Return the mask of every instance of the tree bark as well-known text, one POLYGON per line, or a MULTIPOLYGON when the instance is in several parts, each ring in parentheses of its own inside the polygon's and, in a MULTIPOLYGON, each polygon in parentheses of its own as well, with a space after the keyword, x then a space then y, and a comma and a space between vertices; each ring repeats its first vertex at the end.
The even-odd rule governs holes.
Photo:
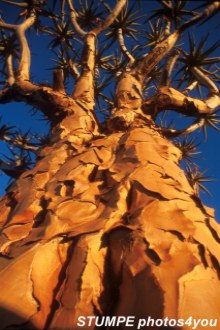
MULTIPOLYGON (((92 129, 85 116, 79 115, 79 120, 70 114, 59 125, 63 130, 58 139, 56 129, 50 143, 41 151, 35 168, 26 172, 8 188, 7 194, 1 199, 0 206, 1 237, 0 278, 0 303, 2 307, 0 314, 1 328, 14 327, 24 329, 77 329, 78 316, 125 315, 134 315, 136 320, 150 316, 155 319, 163 318, 186 319, 191 316, 195 318, 220 319, 219 253, 220 232, 218 224, 214 220, 212 210, 204 206, 187 180, 183 171, 179 166, 181 151, 162 136, 151 123, 144 125, 137 120, 124 132, 114 132, 110 134, 93 133, 92 129), (85 129, 91 133, 85 134, 85 129)), ((93 325, 83 329, 96 329, 93 325)), ((190 329, 184 325, 181 329, 190 329)))
MULTIPOLYGON (((0 200, 0 321, 2 329, 52 329, 56 330, 78 329, 79 316, 135 316, 135 322, 142 318, 187 320, 190 316, 195 319, 220 320, 219 284, 220 266, 220 229, 214 218, 213 210, 204 206, 179 165, 182 156, 181 151, 162 135, 163 130, 156 126, 154 119, 160 111, 169 109, 205 120, 201 115, 213 114, 220 101, 216 86, 197 67, 191 70, 194 75, 209 90, 210 95, 206 101, 201 101, 188 96, 172 88, 169 83, 173 62, 169 61, 164 80, 165 86, 160 86, 155 95, 143 100, 143 89, 148 76, 173 48, 182 32, 194 24, 214 13, 220 6, 217 1, 185 23, 152 49, 149 53, 136 60, 127 54, 122 32, 119 29, 119 39, 122 49, 130 61, 118 78, 116 85, 116 107, 102 133, 94 113, 94 81, 97 36, 112 24, 126 3, 126 0, 119 0, 109 16, 90 32, 84 31, 79 25, 72 1, 68 0, 72 25, 76 31, 84 40, 84 45, 81 72, 76 74, 77 80, 70 97, 65 94, 62 70, 55 71, 53 87, 37 86, 30 82, 30 52, 25 35, 26 30, 35 23, 35 9, 21 25, 12 25, 0 21, 0 27, 16 32, 21 46, 18 75, 14 75, 12 58, 7 57, 8 85, 0 92, 0 104, 14 100, 24 102, 37 108, 52 122, 50 143, 39 152, 37 162, 34 168, 25 172, 8 187, 6 195, 0 200)), ((86 324, 83 329, 96 329, 94 318, 91 325, 86 324)), ((186 323, 177 329, 194 329, 186 323)), ((188 130, 201 126, 200 121, 190 126, 188 130)), ((204 329, 200 323, 196 329, 204 329)), ((119 329, 127 329, 122 324, 119 329)), ((159 326, 151 326, 152 330, 159 326)))

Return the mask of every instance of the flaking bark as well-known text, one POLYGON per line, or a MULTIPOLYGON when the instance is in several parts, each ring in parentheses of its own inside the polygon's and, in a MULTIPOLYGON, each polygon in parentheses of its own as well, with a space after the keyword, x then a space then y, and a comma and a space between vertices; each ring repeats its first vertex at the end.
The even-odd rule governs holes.
MULTIPOLYGON (((27 25, 18 34, 21 45, 21 56, 19 66, 19 77, 0 92, 0 102, 21 101, 34 106, 43 112, 52 123, 50 142, 39 151, 37 162, 34 168, 23 173, 9 187, 6 194, 0 201, 0 306, 1 328, 36 329, 77 329, 78 316, 123 315, 132 315, 137 318, 176 319, 198 318, 216 319, 220 322, 219 282, 220 266, 220 229, 214 218, 213 210, 203 205, 196 190, 186 177, 179 165, 182 155, 181 150, 164 137, 164 131, 158 128, 154 120, 159 112, 168 108, 183 113, 189 113, 193 116, 212 113, 219 104, 219 96, 211 82, 205 80, 206 87, 213 91, 206 101, 194 99, 169 86, 170 71, 174 63, 170 63, 166 72, 165 86, 161 86, 153 96, 144 99, 143 90, 146 77, 174 46, 180 34, 177 30, 155 47, 148 55, 136 60, 130 57, 131 62, 118 78, 115 94, 117 102, 105 128, 100 132, 98 122, 94 114, 94 78, 96 43, 97 36, 113 22, 126 2, 121 0, 102 23, 92 31, 86 32, 79 26, 72 2, 68 0, 73 26, 85 41, 81 68, 71 96, 65 95, 61 71, 56 72, 53 87, 39 86, 29 82, 30 53, 24 34, 27 25)), ((218 7, 216 1, 206 12, 183 26, 182 31, 218 7)), ((9 60, 9 78, 14 78, 9 60)), ((13 27, 0 22, 1 27, 18 29, 13 27)), ((34 17, 29 17, 29 27, 33 23, 34 17)), ((183 326, 181 330, 188 330, 189 326, 183 326)), ((89 329, 95 329, 94 323, 89 329)))
MULTIPOLYGON (((219 250, 220 233, 218 225, 214 222, 212 210, 203 206, 185 177, 184 172, 177 166, 181 156, 180 151, 151 127, 141 127, 137 125, 126 132, 116 133, 90 140, 90 147, 72 142, 68 146, 67 142, 73 139, 72 132, 61 141, 45 148, 41 153, 35 168, 25 173, 8 189, 8 193, 1 201, 1 255, 0 259, 1 303, 5 308, 13 310, 25 321, 32 323, 36 329, 57 329, 75 328, 79 315, 134 315, 138 318, 150 316, 157 318, 186 318, 190 316, 201 318, 219 318, 218 298, 220 293, 218 276, 220 259, 219 250), (10 295, 7 283, 13 282, 19 283, 10 295), (19 300, 25 294, 25 300, 19 300), (202 298, 203 304, 198 303, 202 298)), ((4 327, 14 324, 21 325, 15 316, 9 319, 1 316, 4 327)))

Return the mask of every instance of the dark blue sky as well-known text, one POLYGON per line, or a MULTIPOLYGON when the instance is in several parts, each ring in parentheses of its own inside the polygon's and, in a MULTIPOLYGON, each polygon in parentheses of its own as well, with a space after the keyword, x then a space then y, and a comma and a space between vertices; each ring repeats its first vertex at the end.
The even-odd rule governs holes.
MULTIPOLYGON (((197 134, 202 143, 199 148, 201 152, 201 158, 198 162, 201 170, 207 169, 207 174, 217 181, 206 184, 206 185, 212 196, 210 196, 202 192, 200 196, 205 204, 216 209, 216 218, 220 223, 220 155, 219 151, 220 143, 220 133, 209 128, 208 133, 208 138, 206 142, 200 137, 202 132, 198 131, 197 134)), ((12 103, 5 105, 0 105, 0 115, 2 118, 2 123, 20 127, 24 132, 31 128, 33 133, 44 134, 48 132, 48 126, 45 122, 41 120, 41 115, 39 114, 32 116, 30 111, 30 107, 20 103, 12 103)), ((35 82, 42 82, 46 83, 51 82, 52 71, 48 70, 52 65, 51 62, 52 54, 48 52, 48 38, 45 34, 44 36, 39 36, 34 39, 30 39, 30 42, 32 54, 32 76, 35 82)), ((190 33, 195 35, 196 40, 199 40, 202 34, 209 32, 208 44, 210 45, 219 38, 219 14, 210 21, 203 25, 198 25, 190 29, 190 33)), ((11 6, 1 3, 0 6, 0 13, 9 22, 13 22, 14 18, 17 14, 17 11, 11 6)), ((8 184, 9 178, 1 172, 0 179, 0 195, 3 195, 8 184)), ((144 10, 150 11, 156 5, 156 1, 151 1, 145 0, 144 5, 144 10)), ((7 154, 7 147, 4 143, 0 142, 0 154, 7 154)), ((193 8, 204 2, 202 1, 190 1, 190 8, 193 8)), ((219 50, 212 55, 219 56, 219 50)), ((107 1, 112 6, 112 0, 107 1)), ((186 42, 186 38, 180 41, 186 42)))

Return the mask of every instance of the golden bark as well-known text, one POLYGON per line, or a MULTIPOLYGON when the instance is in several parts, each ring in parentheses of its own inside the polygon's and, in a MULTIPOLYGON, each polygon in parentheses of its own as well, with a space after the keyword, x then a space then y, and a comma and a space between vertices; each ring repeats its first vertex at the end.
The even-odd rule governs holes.
MULTIPOLYGON (((127 54, 122 33, 119 29, 122 48, 132 62, 121 73, 116 86, 116 107, 102 133, 94 113, 94 74, 97 36, 112 24, 125 4, 126 0, 119 0, 107 18, 90 32, 85 32, 79 25, 72 1, 68 0, 71 21, 75 29, 84 39, 84 47, 80 73, 76 74, 77 78, 71 97, 65 94, 62 70, 54 72, 53 88, 35 85, 29 81, 30 53, 25 34, 26 29, 34 23, 35 15, 30 16, 23 25, 17 26, 0 22, 0 27, 16 31, 21 47, 18 77, 13 75, 13 64, 8 57, 8 73, 13 82, 0 91, 0 102, 23 101, 41 110, 52 123, 50 142, 39 152, 37 162, 34 168, 25 172, 8 187, 6 195, 0 200, 0 322, 2 329, 44 329, 75 330, 80 316, 134 316, 136 320, 149 317, 156 319, 215 319, 220 323, 220 287, 219 283, 220 265, 220 229, 214 218, 213 210, 204 206, 179 165, 182 155, 180 150, 166 139, 153 120, 160 111, 168 109, 194 116, 213 113, 220 101, 214 85, 202 76, 199 70, 193 69, 194 73, 212 93, 206 101, 195 99, 184 94, 169 86, 169 79, 175 60, 168 63, 165 74, 165 86, 160 86, 155 94, 144 100, 143 90, 146 79, 154 68, 172 50, 183 30, 211 14, 220 7, 216 1, 203 12, 185 23, 152 49, 148 54, 136 60, 127 54)), ((82 329, 96 329, 94 322, 82 329)), ((194 328, 183 324, 179 329, 186 330, 194 328)), ((196 329, 200 330, 204 327, 199 324, 196 329)), ((75 64, 69 59, 73 70, 75 64)), ((119 329, 127 329, 122 324, 119 329)))
POLYGON ((0 208, 1 233, 0 283, 2 312, 0 325, 4 328, 15 325, 22 329, 25 322, 27 329, 77 329, 78 316, 107 315, 133 315, 140 319, 149 316, 156 318, 186 318, 190 316, 197 318, 217 318, 219 322, 219 270, 220 255, 219 250, 220 230, 213 218, 213 211, 204 206, 196 195, 178 164, 181 157, 180 150, 158 133, 153 127, 141 126, 133 124, 126 132, 116 132, 111 134, 92 138, 86 143, 78 144, 73 141, 72 133, 67 133, 63 139, 45 148, 41 153, 35 168, 21 175, 19 179, 11 185, 6 195, 2 198, 0 208))

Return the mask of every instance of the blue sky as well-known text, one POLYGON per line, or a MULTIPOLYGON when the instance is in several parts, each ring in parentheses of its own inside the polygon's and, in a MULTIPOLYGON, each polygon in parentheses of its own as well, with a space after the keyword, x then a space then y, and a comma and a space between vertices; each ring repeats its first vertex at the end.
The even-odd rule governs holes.
MULTIPOLYGON (((203 202, 207 205, 216 209, 216 218, 220 223, 220 171, 219 167, 220 161, 220 155, 219 151, 220 143, 220 133, 209 128, 207 142, 200 138, 201 132, 196 133, 202 142, 199 148, 201 152, 199 163, 201 170, 207 169, 207 175, 217 181, 209 183, 206 185, 212 196, 210 196, 202 192, 200 196, 203 202)), ((21 103, 11 103, 6 105, 0 105, 0 115, 2 118, 2 123, 20 127, 24 132, 31 128, 32 133, 46 134, 48 130, 48 125, 43 121, 40 113, 33 116, 30 111, 30 106, 27 106, 21 103)), ((52 71, 47 69, 51 67, 51 62, 52 54, 48 52, 48 37, 44 35, 45 36, 38 36, 34 39, 30 40, 32 55, 32 73, 34 81, 38 83, 41 82, 46 83, 51 82, 52 71)), ((208 43, 212 44, 220 34, 219 31, 219 18, 217 15, 213 20, 203 25, 194 27, 189 31, 194 34, 198 41, 202 34, 209 32, 210 37, 209 38, 208 43)), ((12 22, 17 13, 15 8, 4 4, 0 4, 0 14, 4 14, 4 18, 8 17, 8 22, 12 22)), ((2 173, 0 175, 0 195, 3 195, 10 179, 2 173)), ((155 1, 145 1, 145 10, 151 10, 155 4, 155 1)), ((7 147, 4 143, 0 142, 0 154, 7 154, 7 147)), ((190 7, 192 8, 199 5, 203 1, 190 1, 190 7)), ((219 50, 214 55, 219 57, 219 50)), ((108 3, 110 4, 113 2, 109 0, 108 3)))

